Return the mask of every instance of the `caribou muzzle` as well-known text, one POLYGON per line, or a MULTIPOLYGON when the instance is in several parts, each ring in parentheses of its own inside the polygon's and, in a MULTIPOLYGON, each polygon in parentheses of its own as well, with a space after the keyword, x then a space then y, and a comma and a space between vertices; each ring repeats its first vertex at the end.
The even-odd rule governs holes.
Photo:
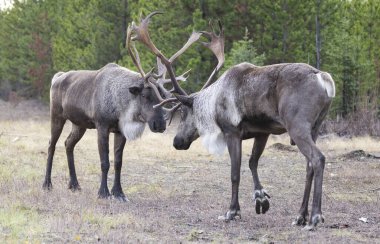
POLYGON ((164 132, 166 129, 166 122, 163 118, 161 119, 153 119, 148 122, 150 130, 153 132, 158 133, 156 132, 160 133, 164 132))
POLYGON ((186 140, 184 138, 176 136, 173 141, 173 146, 178 150, 185 150, 189 149, 190 145, 191 145, 192 141, 186 140))

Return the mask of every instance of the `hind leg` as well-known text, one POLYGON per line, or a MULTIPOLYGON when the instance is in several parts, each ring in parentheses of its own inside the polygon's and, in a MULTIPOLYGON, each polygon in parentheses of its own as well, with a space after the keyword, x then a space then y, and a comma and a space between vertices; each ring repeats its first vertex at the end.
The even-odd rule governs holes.
POLYGON ((114 165, 115 173, 114 184, 111 190, 111 194, 117 199, 121 201, 127 201, 127 199, 124 194, 122 190, 120 179, 122 165, 122 161, 123 151, 126 141, 126 138, 120 133, 115 133, 114 136, 114 165))
POLYGON ((296 123, 297 127, 288 129, 289 134, 296 144, 302 153, 306 158, 308 162, 305 188, 303 200, 300 211, 300 215, 302 218, 297 217, 296 224, 301 224, 302 220, 306 219, 307 213, 307 208, 311 187, 312 182, 314 179, 314 188, 313 197, 312 210, 309 222, 305 229, 310 230, 314 229, 319 222, 323 222, 324 220, 322 216, 321 206, 322 200, 322 192, 323 174, 325 163, 325 157, 316 146, 312 136, 311 130, 311 126, 306 122, 301 123, 296 123))
POLYGON ((262 134, 264 135, 257 136, 255 137, 254 146, 253 144, 252 154, 249 160, 249 166, 252 174, 254 185, 254 198, 256 209, 256 213, 258 214, 262 213, 266 213, 269 208, 269 203, 268 198, 271 198, 270 197, 264 189, 260 182, 257 170, 258 164, 259 159, 263 152, 269 136, 268 134, 262 134))
POLYGON ((51 138, 49 142, 48 154, 46 170, 45 179, 43 184, 43 188, 47 190, 51 190, 52 186, 51 179, 51 174, 53 159, 55 151, 56 144, 60 136, 66 120, 62 118, 57 116, 57 117, 52 116, 51 121, 51 138))
POLYGON ((77 143, 83 136, 86 130, 86 128, 81 128, 74 124, 72 124, 72 130, 65 142, 66 152, 69 170, 70 176, 70 180, 68 188, 72 190, 73 191, 80 190, 80 187, 77 179, 74 162, 74 148, 77 143))
MULTIPOLYGON (((310 161, 307 161, 306 172, 306 177, 304 195, 300 210, 299 209, 299 214, 293 222, 292 224, 295 225, 306 225, 308 214, 308 205, 312 183, 314 175, 314 171, 312 165, 310 161)), ((326 116, 329 106, 327 106, 321 113, 318 118, 318 119, 311 130, 311 136, 314 143, 316 143, 318 137, 319 129, 325 116, 326 116)))
POLYGON ((292 224, 295 225, 306 225, 307 221, 308 213, 308 206, 310 194, 312 183, 314 172, 310 162, 307 162, 306 173, 306 179, 305 184, 304 195, 301 206, 299 212, 299 214, 295 219, 292 224))
MULTIPOLYGON (((308 204, 310 196, 310 192, 311 190, 314 173, 314 171, 312 165, 310 161, 307 161, 306 170, 306 177, 305 184, 304 195, 300 210, 299 209, 299 214, 296 218, 292 224, 295 225, 306 225, 308 214, 308 204)), ((311 135, 313 142, 315 143, 317 139, 320 124, 316 124, 312 130, 311 135)))

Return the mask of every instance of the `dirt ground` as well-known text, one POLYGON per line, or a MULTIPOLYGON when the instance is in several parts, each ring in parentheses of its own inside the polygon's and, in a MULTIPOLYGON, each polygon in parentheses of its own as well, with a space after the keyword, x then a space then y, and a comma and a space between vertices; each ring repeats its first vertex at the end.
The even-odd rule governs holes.
MULTIPOLYGON (((82 191, 74 193, 67 189, 69 175, 63 143, 70 130, 70 123, 67 123, 57 146, 52 175, 53 189, 50 193, 42 190, 46 161, 50 127, 47 107, 35 101, 26 101, 13 106, 0 100, 0 242, 60 243, 64 242, 105 243, 156 243, 203 242, 242 243, 246 242, 273 243, 380 243, 380 158, 380 138, 341 138, 331 135, 319 138, 318 145, 327 157, 324 180, 322 209, 326 223, 319 225, 316 231, 308 232, 290 224, 296 215, 302 200, 306 166, 304 158, 295 147, 290 147, 288 135, 272 136, 259 163, 259 173, 262 183, 271 196, 269 211, 263 215, 256 215, 252 198, 253 184, 248 162, 253 140, 244 141, 240 191, 240 203, 243 219, 227 223, 217 219, 228 210, 230 198, 230 165, 227 153, 220 157, 208 154, 202 147, 200 140, 196 141, 188 151, 176 151, 172 145, 176 125, 170 126, 164 134, 153 134, 147 129, 142 138, 126 144, 122 174, 122 186, 130 202, 124 203, 113 200, 97 200, 97 192, 100 185, 100 167, 94 130, 89 130, 77 146, 75 152, 77 174, 82 191)), ((114 176, 111 167, 108 184, 111 189, 114 176)))

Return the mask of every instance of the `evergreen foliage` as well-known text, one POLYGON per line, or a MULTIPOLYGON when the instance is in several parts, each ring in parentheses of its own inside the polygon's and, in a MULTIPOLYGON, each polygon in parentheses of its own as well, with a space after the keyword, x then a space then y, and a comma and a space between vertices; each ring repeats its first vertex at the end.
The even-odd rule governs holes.
MULTIPOLYGON (((155 16, 150 27, 151 36, 157 47, 170 57, 183 45, 193 30, 207 30, 209 20, 220 20, 224 23, 226 37, 225 48, 226 55, 225 70, 233 65, 244 61, 260 65, 265 65, 283 62, 303 62, 331 73, 336 83, 337 95, 331 110, 331 115, 347 116, 353 112, 368 110, 379 112, 380 92, 380 0, 308 0, 304 1, 292 0, 240 0, 236 1, 218 0, 199 1, 189 0, 59 0, 19 0, 14 2, 13 7, 0 10, 0 95, 5 99, 10 90, 16 91, 20 96, 47 98, 51 78, 55 72, 73 69, 97 69, 110 62, 116 62, 128 68, 135 69, 125 49, 126 28, 128 23, 155 10, 165 11, 163 15, 155 16)), ((174 63, 177 75, 191 68, 190 79, 182 85, 190 91, 196 91, 205 81, 217 62, 210 51, 196 43, 174 63)), ((156 59, 150 52, 137 45, 145 71, 155 66, 156 59)))

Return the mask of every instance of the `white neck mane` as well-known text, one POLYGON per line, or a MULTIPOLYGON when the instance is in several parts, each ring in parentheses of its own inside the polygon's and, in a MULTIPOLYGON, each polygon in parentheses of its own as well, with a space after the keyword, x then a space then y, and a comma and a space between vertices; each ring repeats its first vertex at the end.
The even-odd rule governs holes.
POLYGON ((139 112, 134 110, 137 106, 131 103, 127 110, 123 112, 120 117, 119 122, 119 128, 122 133, 128 141, 134 140, 139 138, 142 135, 145 128, 145 123, 138 121, 134 121, 135 116, 133 116, 139 112))
POLYGON ((235 126, 239 124, 241 120, 241 116, 236 107, 234 98, 235 98, 233 91, 227 91, 222 87, 226 87, 225 80, 225 74, 220 79, 209 87, 197 94, 193 106, 195 117, 195 122, 199 133, 202 138, 202 145, 212 154, 222 155, 226 147, 225 137, 220 128, 216 122, 217 117, 229 122, 230 123, 235 126), (223 99, 225 109, 222 113, 217 115, 217 103, 223 99))

